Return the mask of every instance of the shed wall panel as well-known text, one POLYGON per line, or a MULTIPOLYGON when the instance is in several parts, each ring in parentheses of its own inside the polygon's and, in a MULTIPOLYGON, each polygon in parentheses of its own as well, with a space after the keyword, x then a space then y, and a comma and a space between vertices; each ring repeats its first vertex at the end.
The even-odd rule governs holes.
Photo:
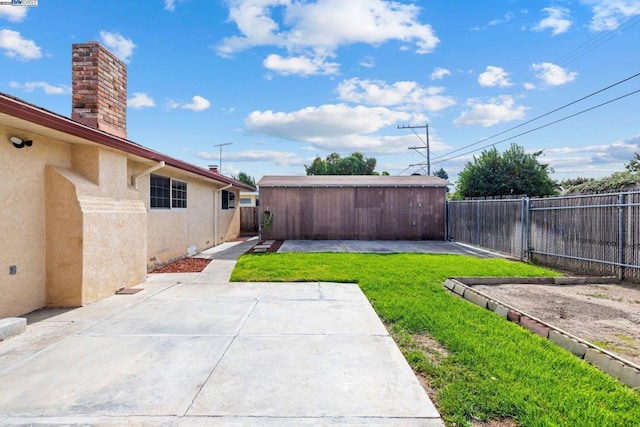
POLYGON ((269 209, 273 214, 272 226, 270 230, 263 230, 263 239, 306 239, 329 240, 338 239, 361 240, 443 240, 445 227, 445 189, 441 187, 345 187, 260 187, 261 213, 269 209))

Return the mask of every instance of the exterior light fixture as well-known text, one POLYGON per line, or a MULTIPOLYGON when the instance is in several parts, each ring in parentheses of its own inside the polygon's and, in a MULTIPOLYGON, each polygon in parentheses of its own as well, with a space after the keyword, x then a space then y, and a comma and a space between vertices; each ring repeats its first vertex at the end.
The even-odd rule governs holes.
POLYGON ((12 136, 11 138, 10 136, 10 141, 14 146, 16 148, 22 148, 26 146, 28 147, 32 146, 33 141, 31 140, 24 140, 18 137, 14 136, 12 136))

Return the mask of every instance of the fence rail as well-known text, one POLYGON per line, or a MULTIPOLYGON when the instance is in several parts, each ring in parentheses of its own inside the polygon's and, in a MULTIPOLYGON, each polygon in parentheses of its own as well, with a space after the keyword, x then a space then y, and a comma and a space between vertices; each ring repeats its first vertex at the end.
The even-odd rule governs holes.
POLYGON ((483 247, 558 268, 582 272, 586 274, 614 275, 640 284, 640 192, 624 192, 622 193, 539 198, 452 201, 448 203, 448 235, 450 239, 483 247))

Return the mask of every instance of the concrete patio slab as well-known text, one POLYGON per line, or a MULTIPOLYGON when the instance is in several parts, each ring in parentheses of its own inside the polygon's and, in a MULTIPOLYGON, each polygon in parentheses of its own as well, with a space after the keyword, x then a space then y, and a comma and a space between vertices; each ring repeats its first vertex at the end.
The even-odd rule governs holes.
POLYGON ((22 416, 34 415, 59 417, 84 414, 97 415, 134 415, 143 416, 172 415, 179 416, 185 413, 230 341, 229 337, 159 336, 113 336, 74 336, 66 339, 4 373, 0 377, 3 386, 0 395, 0 424, 3 415, 22 416))
POLYGON ((179 286, 172 287, 164 292, 157 294, 151 298, 156 299, 195 300, 200 301, 226 299, 254 300, 259 298, 264 292, 264 288, 263 284, 257 283, 208 283, 203 281, 201 282, 194 282, 184 283, 179 286))
POLYGON ((287 336, 255 337, 241 336, 236 339, 223 358, 219 366, 194 402, 187 415, 225 415, 267 417, 377 417, 438 418, 439 416, 390 336, 287 336))
POLYGON ((131 295, 116 295, 79 309, 44 309, 29 315, 26 333, 0 341, 0 425, 143 425, 147 426, 240 425, 400 425, 445 426, 435 408, 359 287, 349 283, 228 283, 228 277, 235 262, 228 258, 245 252, 252 243, 245 242, 205 255, 214 259, 202 273, 150 275, 141 292, 131 295))
POLYGON ((352 301, 364 301, 368 304, 368 301, 357 285, 349 283, 309 282, 311 283, 271 283, 264 288, 264 293, 261 298, 266 301, 272 299, 293 299, 291 300, 306 299, 335 300, 352 301))
POLYGON ((262 335, 277 334, 319 334, 378 335, 387 335, 387 331, 369 305, 351 301, 273 300, 262 302, 254 309, 241 330, 241 335, 252 334, 262 335))
POLYGON ((97 335, 101 334, 138 335, 156 335, 160 334, 171 335, 234 335, 238 330, 255 305, 255 300, 210 300, 206 301, 168 299, 164 300, 150 299, 133 307, 116 314, 95 326, 86 330, 83 334, 97 335))
POLYGON ((499 255, 476 248, 447 241, 393 241, 383 240, 375 241, 353 240, 286 240, 277 252, 341 252, 364 253, 434 253, 447 254, 468 255, 485 258, 499 256, 499 255))

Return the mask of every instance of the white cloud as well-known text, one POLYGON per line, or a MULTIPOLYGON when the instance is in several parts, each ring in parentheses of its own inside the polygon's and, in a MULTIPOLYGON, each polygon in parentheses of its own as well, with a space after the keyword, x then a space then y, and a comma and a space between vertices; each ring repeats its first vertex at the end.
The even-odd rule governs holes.
POLYGON ((131 39, 127 39, 119 33, 115 33, 104 31, 100 31, 100 36, 104 45, 112 51, 116 57, 125 62, 128 63, 133 54, 133 50, 137 47, 131 39))
POLYGON ((39 59, 42 55, 40 50, 41 48, 36 45, 34 41, 22 38, 19 32, 2 28, 0 31, 0 49, 5 50, 5 55, 11 58, 15 58, 21 60, 26 60, 39 59))
POLYGON ((526 90, 532 90, 536 88, 536 85, 533 83, 529 82, 525 82, 523 85, 526 90))
POLYGON ((468 100, 467 105, 471 108, 464 112, 453 122, 455 126, 476 125, 480 125, 484 127, 489 127, 500 123, 523 119, 525 117, 526 107, 516 105, 515 101, 511 96, 503 95, 492 99, 487 103, 483 103, 477 100, 468 100))
POLYGON ((31 82, 20 83, 15 81, 9 83, 11 88, 21 89, 26 92, 32 92, 36 89, 42 89, 46 95, 52 95, 67 94, 71 93, 71 88, 68 86, 60 84, 58 85, 52 85, 48 83, 43 81, 31 82))
POLYGON ((29 7, 19 7, 8 5, 0 5, 0 18, 4 18, 11 22, 19 22, 23 21, 27 14, 29 7))
POLYGON ((165 105, 167 109, 177 109, 179 108, 192 110, 198 112, 208 109, 211 105, 210 101, 203 97, 196 94, 192 99, 192 103, 179 103, 173 100, 168 101, 165 105))
POLYGON ((559 162, 560 158, 567 159, 561 156, 571 156, 567 158, 580 159, 582 165, 591 164, 622 164, 627 163, 635 157, 635 153, 640 152, 640 135, 632 137, 627 140, 616 141, 610 144, 595 145, 580 147, 567 147, 546 149, 545 154, 550 155, 559 162))
POLYGON ((595 31, 606 31, 615 29, 619 27, 622 21, 632 16, 640 15, 640 0, 582 0, 582 3, 592 6, 593 16, 589 28, 595 31))
POLYGON ((390 85, 382 81, 353 78, 342 82, 337 88, 338 95, 341 100, 377 106, 396 106, 403 109, 407 108, 430 111, 438 111, 456 104, 455 99, 441 94, 446 90, 442 87, 423 87, 412 81, 400 81, 390 85))
POLYGON ((329 75, 338 73, 339 64, 330 62, 326 62, 326 58, 320 57, 312 58, 301 56, 284 58, 276 54, 270 54, 263 62, 264 67, 281 75, 291 75, 295 74, 303 76, 316 75, 329 75))
POLYGON ((574 81, 578 73, 576 72, 571 72, 555 64, 547 62, 543 63, 536 63, 532 64, 531 69, 536 72, 536 77, 548 86, 559 86, 574 81))
POLYGON ((362 66, 366 68, 371 68, 375 66, 375 58, 374 58, 370 56, 366 56, 366 57, 362 59, 359 63, 362 66))
POLYGON ((483 26, 476 26, 472 28, 471 29, 471 30, 478 31, 483 31, 487 29, 487 27, 501 25, 499 24, 507 23, 513 19, 514 15, 513 13, 509 12, 508 12, 501 18, 496 18, 490 21, 487 25, 483 26))
POLYGON ((549 15, 546 18, 542 19, 538 24, 533 27, 533 30, 538 31, 543 31, 547 29, 551 29, 553 37, 568 31, 573 22, 569 19, 570 15, 570 11, 568 9, 561 7, 547 7, 541 10, 549 15))
POLYGON ((512 85, 509 79, 509 74, 503 68, 494 66, 487 66, 485 71, 478 76, 478 82, 481 86, 486 87, 507 87, 512 85))
POLYGON ((176 2, 180 2, 183 0, 165 0, 164 2, 164 6, 165 10, 171 11, 171 12, 175 11, 176 2))
POLYGON ((351 107, 344 104, 328 104, 317 107, 308 107, 291 113, 267 111, 253 111, 245 120, 245 125, 250 132, 287 139, 300 141, 313 142, 320 139, 346 135, 369 134, 377 131, 386 126, 407 121, 412 117, 409 113, 390 110, 382 107, 367 107, 361 106, 351 107))
POLYGON ((444 68, 436 67, 430 76, 431 80, 440 80, 447 76, 449 76, 452 74, 450 70, 444 68))
POLYGON ((127 100, 127 106, 132 108, 139 109, 147 107, 154 107, 155 103, 153 99, 146 94, 139 92, 134 92, 133 97, 127 100))
MULTIPOLYGON (((343 135, 338 137, 319 139, 313 142, 314 148, 329 152, 350 153, 354 151, 361 151, 371 155, 408 154, 408 146, 415 146, 420 143, 413 134, 407 134, 403 135, 343 135)), ((430 138, 430 148, 431 152, 444 151, 449 148, 438 140, 430 138)))
MULTIPOLYGON (((247 150, 245 151, 225 153, 224 158, 225 161, 245 162, 268 162, 280 166, 297 166, 302 165, 308 160, 301 157, 295 152, 263 150, 247 150)), ((198 157, 205 159, 213 159, 217 160, 219 157, 219 152, 202 152, 197 154, 198 157)))
POLYGON ((500 18, 494 19, 487 24, 490 26, 495 26, 500 24, 509 22, 514 16, 514 14, 512 13, 507 13, 502 17, 504 18, 500 18))
POLYGON ((199 112, 208 109, 211 105, 210 101, 206 99, 203 97, 197 95, 192 98, 192 103, 182 105, 180 108, 193 110, 199 112))
POLYGON ((330 104, 317 107, 310 107, 291 112, 255 111, 245 118, 245 126, 250 133, 311 144, 314 149, 341 152, 348 152, 359 150, 369 153, 406 153, 408 145, 415 145, 415 137, 411 135, 398 135, 388 136, 373 134, 388 126, 409 122, 418 122, 425 117, 419 117, 406 112, 395 111, 382 107, 348 106, 344 104, 330 104))
POLYGON ((431 26, 417 21, 419 8, 415 5, 377 0, 346 1, 340 0, 318 0, 314 2, 293 2, 289 0, 230 0, 229 19, 236 24, 241 35, 225 38, 217 48, 218 53, 223 56, 229 56, 236 52, 257 46, 276 46, 292 51, 312 50, 317 55, 330 55, 340 46, 358 43, 377 45, 393 40, 413 45, 416 52, 422 54, 430 52, 440 43, 431 26), (276 17, 282 17, 279 23, 276 17))

